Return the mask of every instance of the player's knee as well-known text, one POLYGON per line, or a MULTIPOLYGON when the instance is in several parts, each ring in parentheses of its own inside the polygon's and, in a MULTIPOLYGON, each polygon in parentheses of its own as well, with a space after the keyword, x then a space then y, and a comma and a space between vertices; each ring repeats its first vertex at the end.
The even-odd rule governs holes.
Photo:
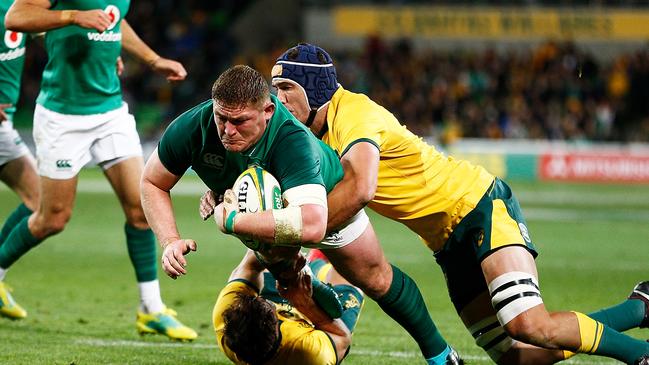
POLYGON ((63 209, 52 212, 48 214, 37 214, 33 228, 32 234, 36 237, 42 239, 62 232, 69 221, 71 216, 71 209, 63 209))
POLYGON ((131 207, 126 207, 124 208, 126 216, 126 220, 129 225, 139 229, 146 229, 149 227, 145 215, 141 206, 133 206, 131 207))
POLYGON ((358 283, 364 285, 357 285, 366 295, 375 300, 384 296, 389 290, 392 280, 392 271, 390 266, 385 267, 382 265, 372 265, 366 273, 363 283, 358 283))
POLYGON ((551 326, 547 321, 537 318, 531 318, 525 315, 521 315, 509 322, 504 328, 510 337, 521 342, 544 347, 551 345, 553 336, 553 332, 551 326))

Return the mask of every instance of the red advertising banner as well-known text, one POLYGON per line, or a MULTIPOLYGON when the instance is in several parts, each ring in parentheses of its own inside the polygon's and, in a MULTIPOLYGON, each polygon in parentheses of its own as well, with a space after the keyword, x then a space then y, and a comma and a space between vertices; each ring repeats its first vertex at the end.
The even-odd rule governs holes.
POLYGON ((540 155, 538 177, 542 180, 605 182, 618 182, 649 183, 649 155, 636 155, 612 152, 594 153, 577 152, 573 153, 558 154, 552 153, 540 155))

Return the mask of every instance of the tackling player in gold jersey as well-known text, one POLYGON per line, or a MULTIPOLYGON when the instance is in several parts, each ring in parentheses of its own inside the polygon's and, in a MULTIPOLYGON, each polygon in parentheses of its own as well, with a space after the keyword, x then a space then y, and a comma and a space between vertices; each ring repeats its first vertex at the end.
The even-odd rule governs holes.
MULTIPOLYGON (((300 44, 280 55, 272 71, 272 81, 280 101, 319 137, 340 154, 345 174, 343 179, 328 196, 329 214, 328 228, 332 230, 366 205, 383 215, 404 224, 420 236, 432 251, 445 274, 450 296, 460 316, 478 344, 499 364, 544 364, 557 362, 569 357, 575 352, 607 356, 632 364, 648 364, 649 344, 616 332, 615 316, 605 316, 601 311, 591 317, 575 312, 548 312, 542 302, 534 259, 537 253, 531 240, 518 202, 507 185, 481 167, 443 155, 409 131, 388 111, 364 95, 347 91, 338 83, 332 59, 322 48, 308 44, 300 44)), ((647 305, 642 300, 628 299, 629 305, 641 306, 645 314, 647 305)), ((638 315, 637 325, 641 325, 644 315, 638 315)))

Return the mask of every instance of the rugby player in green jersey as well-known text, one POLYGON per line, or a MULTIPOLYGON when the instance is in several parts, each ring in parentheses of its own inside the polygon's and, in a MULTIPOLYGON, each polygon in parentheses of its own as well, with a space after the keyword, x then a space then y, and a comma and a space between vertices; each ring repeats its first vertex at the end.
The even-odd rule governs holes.
POLYGON ((114 65, 123 48, 172 82, 183 80, 187 73, 180 63, 160 57, 141 40, 124 19, 131 3, 127 0, 16 0, 6 14, 5 23, 7 29, 32 33, 45 32, 45 47, 49 56, 35 110, 33 130, 40 178, 41 202, 34 213, 18 222, 3 243, 9 252, 2 262, 10 265, 27 251, 48 237, 62 231, 70 218, 75 198, 78 173, 83 166, 93 159, 100 165, 119 199, 126 217, 125 231, 128 251, 135 272, 141 299, 136 321, 136 329, 141 333, 159 333, 178 340, 194 340, 197 332, 177 321, 175 312, 162 302, 158 280, 155 238, 147 223, 140 203, 139 182, 143 166, 142 151, 133 116, 128 112, 128 106, 122 99, 120 82, 114 65))
POLYGON ((26 35, 20 32, 6 30, 4 26, 5 15, 13 0, 0 0, 0 32, 1 36, 0 41, 0 179, 18 195, 22 202, 7 218, 0 232, 0 316, 16 319, 26 318, 27 313, 12 297, 4 280, 10 264, 7 260, 11 247, 2 245, 12 228, 23 219, 37 209, 39 198, 38 176, 34 159, 30 152, 13 126, 12 122, 20 92, 20 82, 24 64, 26 45, 26 35))
MULTIPOLYGON (((464 323, 479 345, 499 364, 549 364, 568 358, 575 352, 611 357, 632 364, 649 365, 649 343, 618 333, 629 328, 648 326, 649 283, 638 284, 629 299, 619 305, 587 316, 576 312, 549 312, 543 303, 534 259, 537 254, 527 229, 519 203, 506 183, 487 172, 484 168, 442 154, 406 129, 390 112, 364 95, 345 90, 338 82, 332 58, 322 48, 309 44, 300 44, 281 54, 272 70, 272 83, 278 88, 277 97, 298 119, 341 155, 345 176, 329 195, 329 226, 333 227, 356 213, 366 205, 380 214, 403 224, 419 235, 434 254, 445 275, 451 300, 464 323)), ((334 265, 334 257, 324 250, 334 265)))
POLYGON ((147 162, 142 182, 143 206, 152 228, 164 248, 162 263, 167 274, 174 278, 187 273, 185 255, 197 248, 195 241, 182 238, 178 231, 169 193, 188 168, 192 168, 208 187, 217 195, 226 193, 224 201, 217 206, 214 199, 201 208, 204 218, 214 211, 216 223, 223 232, 267 242, 274 251, 277 243, 298 249, 302 246, 320 248, 336 252, 338 260, 332 263, 339 272, 354 276, 356 286, 377 302, 385 312, 397 321, 414 336, 432 341, 439 347, 430 349, 436 364, 458 364, 457 356, 444 341, 431 320, 418 287, 410 277, 386 261, 365 212, 361 210, 341 224, 336 232, 325 236, 327 221, 327 193, 340 181, 342 170, 338 156, 292 116, 269 91, 269 87, 261 74, 246 66, 235 66, 222 74, 213 86, 212 98, 191 109, 179 117, 168 127, 157 148, 147 162), (277 178, 288 205, 283 209, 253 213, 237 213, 236 203, 228 193, 235 180, 249 165, 259 165, 277 178))

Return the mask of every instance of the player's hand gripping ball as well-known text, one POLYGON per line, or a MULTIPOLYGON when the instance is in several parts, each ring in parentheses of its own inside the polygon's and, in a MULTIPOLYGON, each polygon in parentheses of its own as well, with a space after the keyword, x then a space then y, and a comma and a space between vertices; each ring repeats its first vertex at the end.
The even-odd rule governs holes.
MULTIPOLYGON (((236 180, 231 190, 234 194, 229 197, 236 200, 236 208, 236 213, 254 213, 270 209, 279 209, 283 208, 280 185, 276 178, 268 172, 260 167, 256 166, 252 166, 243 172, 236 180)), ((249 248, 257 251, 267 249, 263 243, 253 239, 239 236, 242 242, 249 248)), ((228 214, 232 215, 232 213, 224 212, 225 228, 227 232, 228 228, 228 214)), ((226 194, 223 199, 227 199, 229 194, 226 194)))

